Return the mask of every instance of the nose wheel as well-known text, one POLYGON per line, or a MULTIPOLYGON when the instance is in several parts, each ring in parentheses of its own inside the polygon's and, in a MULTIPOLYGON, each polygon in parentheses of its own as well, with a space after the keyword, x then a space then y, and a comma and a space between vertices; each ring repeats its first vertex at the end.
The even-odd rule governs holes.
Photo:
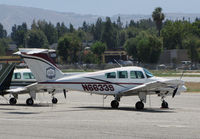
POLYGON ((161 106, 161 108, 168 108, 168 103, 164 100, 163 99, 161 106))
POLYGON ((55 104, 57 104, 58 101, 57 98, 53 97, 52 99, 52 103, 55 104))
POLYGON ((135 108, 138 110, 142 110, 144 107, 144 103, 142 101, 138 101, 135 105, 135 108))
POLYGON ((114 109, 117 109, 119 105, 119 102, 117 100, 113 100, 111 103, 111 107, 114 109))

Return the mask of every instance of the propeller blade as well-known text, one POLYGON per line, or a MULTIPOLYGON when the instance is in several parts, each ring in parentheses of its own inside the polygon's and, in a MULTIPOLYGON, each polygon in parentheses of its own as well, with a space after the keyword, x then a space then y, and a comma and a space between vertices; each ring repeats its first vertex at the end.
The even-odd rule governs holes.
POLYGON ((178 90, 178 86, 173 92, 172 98, 173 97, 174 98, 178 90))
POLYGON ((63 91, 65 99, 66 99, 66 90, 64 88, 63 91))

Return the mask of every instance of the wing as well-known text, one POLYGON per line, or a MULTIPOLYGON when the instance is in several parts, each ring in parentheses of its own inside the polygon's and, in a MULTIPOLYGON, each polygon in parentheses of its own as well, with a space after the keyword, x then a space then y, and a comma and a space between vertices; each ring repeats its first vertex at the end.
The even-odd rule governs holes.
POLYGON ((142 85, 140 85, 136 87, 129 89, 123 91, 119 93, 119 95, 124 96, 129 96, 136 95, 140 92, 152 92, 160 89, 161 88, 168 87, 169 84, 162 82, 157 81, 153 81, 153 82, 146 83, 142 85))
POLYGON ((20 87, 16 88, 7 90, 5 91, 8 92, 12 94, 21 94, 28 93, 28 91, 26 87, 20 87))
POLYGON ((8 92, 12 94, 25 94, 30 92, 30 90, 38 91, 41 89, 39 88, 38 87, 38 83, 34 83, 29 85, 28 86, 15 88, 13 89, 6 90, 6 92, 8 92))

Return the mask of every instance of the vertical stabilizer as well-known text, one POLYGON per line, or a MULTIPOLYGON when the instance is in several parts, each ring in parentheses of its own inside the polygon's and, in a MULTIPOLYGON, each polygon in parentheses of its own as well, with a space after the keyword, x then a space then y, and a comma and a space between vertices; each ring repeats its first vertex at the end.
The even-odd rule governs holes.
POLYGON ((15 53, 21 55, 28 66, 31 70, 35 77, 38 82, 46 82, 55 80, 59 78, 63 77, 63 75, 62 70, 61 72, 53 61, 49 56, 49 52, 51 52, 54 50, 42 49, 19 49, 19 52, 15 53))

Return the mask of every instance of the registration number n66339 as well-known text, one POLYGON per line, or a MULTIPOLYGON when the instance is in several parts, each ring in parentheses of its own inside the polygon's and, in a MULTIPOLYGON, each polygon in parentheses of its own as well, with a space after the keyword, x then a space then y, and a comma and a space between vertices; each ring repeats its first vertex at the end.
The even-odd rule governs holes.
POLYGON ((109 84, 82 84, 82 87, 84 91, 114 91, 114 89, 113 85, 109 84))

